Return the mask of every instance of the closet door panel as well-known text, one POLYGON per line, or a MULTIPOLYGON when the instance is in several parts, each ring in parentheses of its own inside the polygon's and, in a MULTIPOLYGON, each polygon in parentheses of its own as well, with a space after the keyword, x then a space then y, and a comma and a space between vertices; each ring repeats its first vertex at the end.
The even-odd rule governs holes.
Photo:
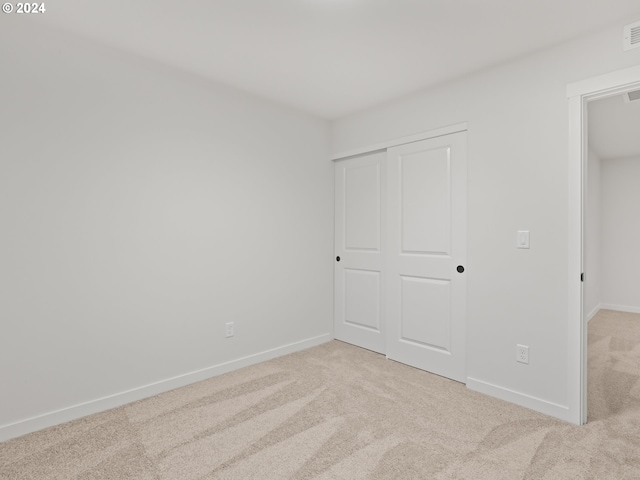
POLYGON ((387 355, 391 359, 462 382, 466 381, 466 275, 464 271, 466 260, 466 133, 457 133, 388 149, 387 168, 388 247, 385 264, 386 286, 387 355))
POLYGON ((384 216, 385 172, 386 155, 381 152, 335 162, 335 293, 334 338, 381 353, 385 353, 384 284, 382 268, 384 216))

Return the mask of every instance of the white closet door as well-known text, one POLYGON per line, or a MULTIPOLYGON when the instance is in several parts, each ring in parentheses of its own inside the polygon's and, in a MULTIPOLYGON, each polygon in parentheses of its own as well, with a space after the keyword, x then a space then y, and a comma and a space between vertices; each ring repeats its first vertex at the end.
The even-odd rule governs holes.
POLYGON ((458 272, 466 265, 466 131, 391 148, 387 154, 388 196, 388 242, 386 278, 388 339, 387 344, 387 356, 391 359, 462 382, 466 381, 466 274, 458 272))
POLYGON ((334 338, 381 353, 385 353, 385 326, 383 304, 384 280, 382 276, 382 254, 384 246, 384 183, 386 152, 381 152, 335 162, 335 299, 334 338))

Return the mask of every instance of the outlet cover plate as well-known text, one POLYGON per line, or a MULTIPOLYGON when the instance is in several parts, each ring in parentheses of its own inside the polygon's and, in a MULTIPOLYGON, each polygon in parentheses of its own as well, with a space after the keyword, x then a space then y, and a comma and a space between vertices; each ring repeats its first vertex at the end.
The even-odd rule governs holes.
POLYGON ((517 344, 516 358, 517 362, 525 364, 529 364, 529 347, 524 345, 517 344))
POLYGON ((233 337, 234 335, 234 322, 229 322, 225 324, 226 328, 226 338, 233 337))

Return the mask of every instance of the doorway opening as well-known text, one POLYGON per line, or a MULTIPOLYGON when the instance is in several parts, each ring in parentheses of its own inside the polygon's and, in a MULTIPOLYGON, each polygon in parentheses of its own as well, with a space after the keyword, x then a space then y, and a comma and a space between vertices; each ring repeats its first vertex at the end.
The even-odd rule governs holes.
POLYGON ((588 346, 587 323, 589 313, 586 309, 586 299, 585 278, 587 278, 585 241, 589 222, 588 213, 588 164, 589 160, 588 107, 591 102, 602 100, 631 91, 640 89, 640 65, 568 85, 567 92, 570 124, 569 139, 569 235, 568 289, 569 295, 568 322, 568 345, 569 365, 568 392, 570 416, 572 421, 577 424, 586 424, 588 409, 587 397, 587 350, 588 346))
POLYGON ((603 420, 612 415, 622 415, 638 406, 638 400, 633 394, 633 386, 640 381, 640 285, 636 272, 640 270, 640 252, 637 247, 640 243, 640 188, 640 97, 640 89, 587 102, 587 151, 585 193, 584 260, 584 313, 587 325, 588 421, 603 420))

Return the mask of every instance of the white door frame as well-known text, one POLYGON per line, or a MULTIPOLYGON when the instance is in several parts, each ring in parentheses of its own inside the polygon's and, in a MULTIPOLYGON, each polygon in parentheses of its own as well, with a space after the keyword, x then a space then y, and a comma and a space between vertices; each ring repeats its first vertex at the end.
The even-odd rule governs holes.
POLYGON ((570 421, 577 424, 585 424, 587 420, 587 329, 583 309, 583 283, 580 278, 584 270, 584 240, 583 236, 585 220, 584 216, 586 197, 586 169, 588 152, 586 115, 588 102, 617 94, 640 87, 640 65, 628 68, 567 85, 567 95, 569 106, 569 208, 568 231, 569 235, 568 270, 568 390, 570 421))

